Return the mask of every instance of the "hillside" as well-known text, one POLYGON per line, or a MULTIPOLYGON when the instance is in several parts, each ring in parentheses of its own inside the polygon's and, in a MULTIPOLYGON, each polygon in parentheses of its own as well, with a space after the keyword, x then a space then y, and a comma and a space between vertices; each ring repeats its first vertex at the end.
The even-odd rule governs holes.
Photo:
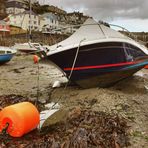
MULTIPOLYGON (((66 14, 66 11, 63 10, 55 6, 51 5, 40 5, 39 2, 34 2, 32 5, 32 10, 37 14, 41 14, 45 13, 50 12, 58 14, 66 14)), ((29 1, 28 0, 24 0, 28 8, 29 10, 29 1)))
POLYGON ((6 12, 5 1, 4 0, 0 0, 0 20, 4 19, 7 15, 6 12))

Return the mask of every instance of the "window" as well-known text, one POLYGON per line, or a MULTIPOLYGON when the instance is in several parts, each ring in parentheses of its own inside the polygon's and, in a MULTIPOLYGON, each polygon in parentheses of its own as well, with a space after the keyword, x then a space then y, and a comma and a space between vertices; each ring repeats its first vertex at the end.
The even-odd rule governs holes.
POLYGON ((124 52, 123 47, 122 45, 118 45, 118 43, 115 43, 115 45, 112 43, 98 43, 100 44, 89 45, 81 47, 80 53, 81 59, 78 57, 77 62, 83 61, 83 64, 84 62, 86 66, 90 64, 91 63, 95 64, 93 65, 110 64, 121 63, 126 61, 125 55, 124 52), (85 54, 81 54, 81 52, 85 52, 85 54), (89 61, 88 58, 88 54, 89 56, 89 61), (97 60, 94 60, 95 59, 97 60))
POLYGON ((134 58, 143 57, 141 56, 146 56, 144 52, 142 50, 135 46, 130 44, 126 44, 126 50, 128 55, 133 57, 134 58))
POLYGON ((0 54, 4 54, 4 51, 0 51, 0 54))

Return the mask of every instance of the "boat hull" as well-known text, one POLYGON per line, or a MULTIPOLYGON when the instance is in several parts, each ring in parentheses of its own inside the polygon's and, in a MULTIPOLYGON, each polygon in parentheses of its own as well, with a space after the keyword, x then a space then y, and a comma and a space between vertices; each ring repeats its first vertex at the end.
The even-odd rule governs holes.
MULTIPOLYGON (((148 64, 148 56, 142 52, 137 54, 141 55, 135 58, 127 57, 125 51, 125 44, 123 47, 123 43, 111 42, 107 43, 99 43, 86 46, 82 47, 81 46, 77 56, 76 58, 76 53, 78 48, 74 48, 69 50, 59 52, 55 54, 48 55, 47 59, 51 61, 57 65, 66 75, 69 80, 75 83, 84 88, 96 87, 97 86, 102 87, 106 87, 111 85, 125 78, 129 77, 139 70, 143 68, 144 66, 148 64), (75 65, 74 63, 75 60, 75 65)), ((135 48, 137 47, 132 47, 135 48)))
POLYGON ((12 47, 14 48, 21 52, 26 53, 34 53, 38 51, 39 50, 43 50, 44 48, 38 43, 24 43, 20 44, 16 44, 12 47))
POLYGON ((34 49, 19 49, 17 50, 24 53, 28 53, 26 54, 30 53, 34 53, 38 50, 34 49))
POLYGON ((118 82, 122 80, 131 76, 142 68, 144 68, 142 67, 144 66, 128 70, 122 70, 118 71, 118 70, 113 72, 105 73, 103 74, 90 77, 90 75, 88 78, 76 80, 75 83, 77 84, 83 88, 99 87, 109 87, 118 82))
POLYGON ((2 54, 4 55, 0 55, 0 64, 4 64, 10 61, 14 55, 15 54, 2 54))

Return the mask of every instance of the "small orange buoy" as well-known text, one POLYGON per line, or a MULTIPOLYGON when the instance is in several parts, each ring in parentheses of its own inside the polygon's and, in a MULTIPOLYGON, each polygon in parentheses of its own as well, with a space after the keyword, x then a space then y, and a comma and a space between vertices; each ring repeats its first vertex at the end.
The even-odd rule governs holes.
POLYGON ((34 55, 33 58, 34 63, 37 64, 39 61, 39 57, 36 55, 34 55))
POLYGON ((143 68, 148 69, 148 65, 147 65, 143 68))
POLYGON ((31 103, 27 102, 23 102, 21 103, 15 104, 4 108, 0 113, 0 133, 8 124, 7 132, 10 136, 15 137, 20 137, 34 129, 38 126, 40 120, 40 116, 38 111, 36 107, 31 103))

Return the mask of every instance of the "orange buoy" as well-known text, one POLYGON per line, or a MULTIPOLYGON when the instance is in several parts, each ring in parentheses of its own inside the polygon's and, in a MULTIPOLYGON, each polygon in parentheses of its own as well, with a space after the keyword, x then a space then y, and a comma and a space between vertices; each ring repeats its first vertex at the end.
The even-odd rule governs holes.
POLYGON ((34 63, 37 64, 39 61, 39 57, 36 55, 34 55, 33 58, 34 63))
POLYGON ((27 133, 36 128, 39 123, 40 119, 40 117, 39 113, 37 109, 32 103, 27 102, 23 102, 21 103, 15 104, 4 108, 0 113, 0 132, 2 132, 2 131, 6 126, 8 124, 7 132, 10 136, 15 137, 20 137, 27 133))
POLYGON ((143 68, 148 69, 148 65, 147 65, 143 68))

